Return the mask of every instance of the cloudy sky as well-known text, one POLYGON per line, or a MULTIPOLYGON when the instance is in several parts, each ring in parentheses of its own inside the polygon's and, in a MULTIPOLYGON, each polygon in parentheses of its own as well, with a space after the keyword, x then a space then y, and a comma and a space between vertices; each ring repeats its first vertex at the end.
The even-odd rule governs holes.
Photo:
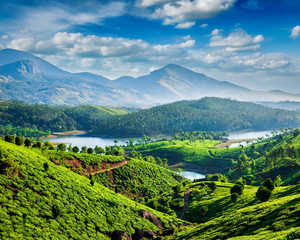
POLYGON ((292 0, 156 0, 109 1, 91 0, 61 0, 57 1, 45 0, 0 0, 0 49, 11 48, 26 51, 41 57, 62 69, 72 72, 88 71, 113 79, 124 75, 137 76, 143 75, 170 63, 175 63, 215 78, 255 89, 262 89, 266 90, 279 89, 300 94, 300 1, 292 0))

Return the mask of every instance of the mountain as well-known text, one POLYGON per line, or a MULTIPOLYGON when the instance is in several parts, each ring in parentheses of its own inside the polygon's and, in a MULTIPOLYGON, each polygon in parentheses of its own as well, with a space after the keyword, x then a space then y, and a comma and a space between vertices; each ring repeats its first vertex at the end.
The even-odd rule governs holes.
POLYGON ((269 107, 273 108, 277 108, 284 109, 292 111, 300 112, 300 102, 290 101, 281 101, 279 102, 256 102, 259 104, 269 107))
POLYGON ((278 90, 267 92, 250 90, 250 89, 243 87, 224 81, 219 81, 209 77, 201 73, 197 73, 178 65, 170 64, 160 69, 152 72, 148 75, 136 78, 128 77, 122 77, 112 82, 113 86, 133 89, 147 94, 153 97, 163 103, 174 101, 189 99, 197 99, 209 96, 239 99, 237 100, 253 101, 257 99, 263 100, 268 98, 268 101, 274 101, 290 99, 300 100, 300 96, 284 92, 278 90))
POLYGON ((27 53, 10 49, 6 49, 0 51, 0 81, 0 99, 6 99, 19 100, 33 103, 62 104, 70 105, 85 104, 91 103, 97 105, 118 105, 122 104, 127 105, 144 103, 146 100, 142 93, 138 93, 137 91, 128 89, 118 89, 100 84, 107 80, 103 77, 87 73, 72 74, 62 70, 54 66, 39 58, 27 53))
POLYGON ((268 92, 260 91, 256 91, 227 82, 214 79, 207 76, 201 73, 197 73, 175 64, 170 64, 147 75, 136 78, 127 76, 122 77, 115 80, 110 80, 104 77, 94 74, 86 72, 78 73, 70 73, 59 68, 51 64, 40 58, 25 52, 9 49, 0 50, 0 98, 19 100, 36 103, 61 104, 73 105, 80 104, 113 105, 133 106, 142 105, 148 105, 167 103, 182 100, 199 99, 203 97, 211 96, 250 101, 300 101, 300 95, 292 94, 276 90, 268 92))

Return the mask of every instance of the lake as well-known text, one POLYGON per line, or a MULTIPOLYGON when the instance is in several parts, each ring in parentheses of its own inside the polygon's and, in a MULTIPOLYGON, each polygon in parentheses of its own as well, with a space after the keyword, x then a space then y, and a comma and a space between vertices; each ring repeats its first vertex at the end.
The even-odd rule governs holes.
MULTIPOLYGON (((114 140, 118 140, 117 146, 118 145, 126 145, 126 143, 124 143, 130 139, 128 138, 109 138, 91 137, 87 136, 84 134, 73 134, 75 135, 63 136, 59 136, 55 138, 45 139, 51 141, 56 142, 60 142, 68 144, 72 144, 72 146, 78 146, 81 150, 81 147, 85 146, 93 148, 97 145, 103 148, 105 148, 105 146, 111 146, 115 145, 114 140)), ((241 132, 235 132, 229 133, 229 139, 245 139, 254 138, 265 137, 266 134, 271 135, 271 131, 257 131, 245 132, 239 131, 241 132)), ((235 145, 239 146, 239 143, 235 145)))
POLYGON ((233 132, 229 133, 229 135, 228 139, 248 139, 255 138, 266 137, 266 134, 271 136, 272 135, 271 132, 273 131, 248 131, 250 132, 243 131, 239 131, 237 132, 233 132))
POLYGON ((193 181, 195 179, 204 179, 205 177, 205 175, 197 173, 198 172, 188 171, 184 171, 180 172, 180 175, 184 177, 193 181))

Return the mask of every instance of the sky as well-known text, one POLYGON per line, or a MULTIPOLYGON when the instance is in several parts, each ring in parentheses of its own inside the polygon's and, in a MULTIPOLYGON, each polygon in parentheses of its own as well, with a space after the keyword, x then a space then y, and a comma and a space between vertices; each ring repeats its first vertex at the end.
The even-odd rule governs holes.
POLYGON ((267 90, 278 89, 294 93, 300 93, 300 0, 131 0, 108 1, 92 0, 61 0, 57 1, 45 0, 0 0, 0 49, 9 48, 25 51, 38 56, 67 71, 74 72, 91 72, 111 79, 115 79, 121 76, 138 76, 145 75, 168 64, 177 64, 198 72, 203 73, 218 80, 227 81, 257 90, 267 90))

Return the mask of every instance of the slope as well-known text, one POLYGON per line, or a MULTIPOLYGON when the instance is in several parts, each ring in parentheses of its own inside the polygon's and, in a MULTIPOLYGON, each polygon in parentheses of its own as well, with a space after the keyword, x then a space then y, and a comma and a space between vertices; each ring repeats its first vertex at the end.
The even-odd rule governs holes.
POLYGON ((231 201, 230 194, 230 189, 234 184, 223 183, 217 182, 216 190, 212 191, 203 183, 200 185, 192 187, 190 202, 187 213, 187 220, 203 222, 195 227, 187 227, 182 229, 173 236, 167 239, 230 239, 295 239, 300 236, 300 223, 299 219, 300 209, 300 189, 299 185, 295 185, 286 187, 276 187, 270 200, 266 202, 260 202, 255 195, 258 187, 246 186, 242 195, 236 204, 231 201))
POLYGON ((1 238, 25 239, 34 238, 49 238, 68 239, 72 238, 85 239, 106 239, 116 230, 121 230, 131 234, 140 229, 156 232, 160 231, 153 223, 138 214, 144 210, 153 212, 162 222, 165 228, 169 227, 173 224, 180 224, 180 221, 157 212, 131 201, 122 195, 116 194, 96 182, 94 186, 91 186, 90 180, 53 163, 41 155, 40 150, 33 150, 0 141, 1 160, 0 189, 1 213, 0 222, 0 232, 1 238))

